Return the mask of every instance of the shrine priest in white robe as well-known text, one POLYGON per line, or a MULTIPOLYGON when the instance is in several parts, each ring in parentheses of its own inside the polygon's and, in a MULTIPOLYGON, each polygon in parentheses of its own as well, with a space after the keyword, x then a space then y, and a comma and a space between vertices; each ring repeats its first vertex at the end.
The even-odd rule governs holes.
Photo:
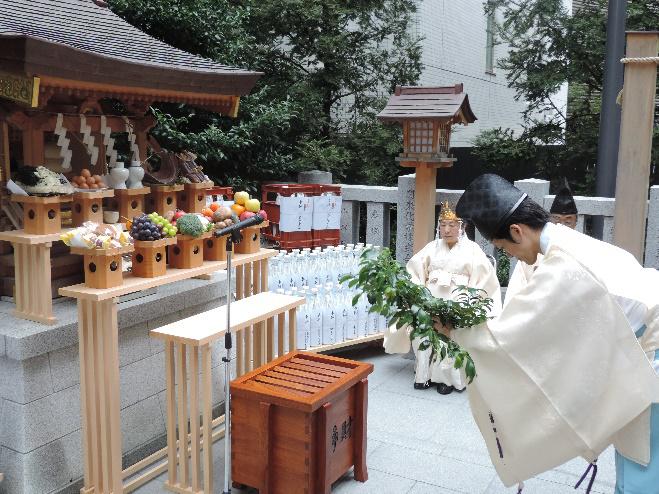
MULTIPOLYGON (((493 301, 491 312, 493 316, 501 311, 501 296, 496 271, 478 244, 468 239, 462 229, 462 223, 446 201, 442 206, 438 221, 437 238, 428 244, 409 260, 406 267, 414 283, 426 286, 434 297, 452 299, 457 296, 456 288, 461 285, 484 290, 493 301)), ((464 377, 459 369, 455 369, 453 359, 441 360, 434 358, 432 347, 422 350, 418 349, 423 340, 416 337, 411 343, 409 336, 411 330, 408 326, 398 329, 394 326, 385 331, 384 346, 387 353, 408 353, 411 345, 414 351, 416 360, 414 389, 428 389, 432 383, 437 384, 437 392, 445 395, 455 391, 464 391, 466 384, 464 377)))
POLYGON ((659 494, 659 322, 659 271, 643 268, 632 255, 621 249, 549 221, 549 214, 517 188, 497 175, 485 174, 471 183, 457 204, 456 212, 461 218, 471 220, 483 235, 512 256, 532 265, 539 254, 545 254, 527 285, 510 299, 499 317, 472 328, 439 328, 469 352, 475 364, 477 376, 467 388, 472 412, 487 445, 493 463, 504 485, 511 486, 580 456, 591 462, 612 443, 616 450, 616 494, 659 494))
MULTIPOLYGON (((577 225, 577 218, 578 212, 574 198, 567 179, 564 178, 557 192, 550 208, 550 221, 555 224, 561 224, 570 228, 575 229, 577 225)), ((540 263, 543 257, 542 253, 538 255, 535 263, 531 265, 519 260, 515 264, 513 271, 508 283, 504 303, 504 307, 510 299, 527 284, 533 273, 540 263)))

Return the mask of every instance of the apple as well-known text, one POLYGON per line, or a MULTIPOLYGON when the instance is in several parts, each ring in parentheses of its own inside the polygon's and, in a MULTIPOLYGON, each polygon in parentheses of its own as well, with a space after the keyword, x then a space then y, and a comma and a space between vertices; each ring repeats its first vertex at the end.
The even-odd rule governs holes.
POLYGON ((245 206, 246 210, 251 212, 256 213, 260 210, 260 201, 257 199, 250 199, 246 201, 245 206))
POLYGON ((178 219, 186 214, 185 212, 181 210, 177 210, 174 214, 174 220, 178 220, 178 219))
POLYGON ((255 213, 250 211, 245 211, 239 216, 240 221, 243 221, 251 217, 255 216, 255 213))
POLYGON ((265 210, 261 210, 257 213, 264 219, 262 220, 266 221, 268 220, 268 216, 265 210))
POLYGON ((245 205, 246 203, 249 199, 249 194, 245 191, 241 191, 234 194, 234 202, 239 205, 245 205))

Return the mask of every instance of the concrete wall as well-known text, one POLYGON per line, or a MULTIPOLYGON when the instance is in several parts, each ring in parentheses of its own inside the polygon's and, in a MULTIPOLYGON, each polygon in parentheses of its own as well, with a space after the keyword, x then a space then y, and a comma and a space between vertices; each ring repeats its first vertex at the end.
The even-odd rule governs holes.
MULTIPOLYGON (((75 301, 65 299, 55 304, 55 312, 61 323, 50 327, 12 318, 9 312, 14 305, 0 301, 0 457, 0 471, 6 475, 0 486, 0 494, 42 494, 58 492, 77 483, 83 472, 80 414, 80 393, 75 301)), ((165 385, 163 343, 148 337, 149 330, 217 306, 224 302, 225 276, 224 272, 213 275, 212 281, 188 280, 160 287, 156 294, 119 304, 118 320, 119 331, 121 418, 124 455, 132 457, 131 464, 140 457, 139 451, 164 445, 166 414, 164 395, 165 385)), ((224 371, 220 364, 224 350, 222 341, 214 346, 212 355, 214 403, 223 402, 224 371)))

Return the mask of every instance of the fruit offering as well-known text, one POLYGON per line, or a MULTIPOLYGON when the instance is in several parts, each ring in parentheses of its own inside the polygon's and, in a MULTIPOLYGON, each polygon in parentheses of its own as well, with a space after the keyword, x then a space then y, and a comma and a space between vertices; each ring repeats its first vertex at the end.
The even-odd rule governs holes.
POLYGON ((167 219, 155 213, 148 214, 150 215, 143 214, 133 219, 130 232, 134 239, 144 241, 152 241, 175 236, 177 232, 177 228, 170 223, 167 219))
POLYGON ((92 175, 88 169, 84 168, 79 176, 73 176, 72 181, 73 186, 79 189, 88 190, 86 189, 93 190, 102 189, 107 186, 99 175, 92 175))
POLYGON ((239 191, 234 196, 235 203, 231 206, 232 211, 238 216, 240 221, 242 221, 257 214, 263 217, 264 220, 267 220, 267 213, 261 209, 261 205, 259 200, 255 198, 250 198, 249 194, 245 191, 239 191))

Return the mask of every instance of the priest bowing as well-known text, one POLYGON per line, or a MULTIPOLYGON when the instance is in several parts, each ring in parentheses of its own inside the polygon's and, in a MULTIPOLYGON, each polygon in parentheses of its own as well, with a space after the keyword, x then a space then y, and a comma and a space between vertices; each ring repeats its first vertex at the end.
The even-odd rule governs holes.
POLYGON ((580 456, 591 462, 612 443, 616 450, 617 494, 657 494, 659 490, 659 271, 644 268, 626 251, 551 222, 549 213, 504 179, 496 175, 486 173, 471 183, 457 204, 456 214, 474 223, 482 235, 514 257, 532 266, 540 254, 544 256, 527 284, 509 300, 499 317, 473 328, 445 329, 451 337, 469 352, 475 364, 477 375, 468 390, 472 412, 487 445, 493 463, 504 484, 511 486, 580 456))

